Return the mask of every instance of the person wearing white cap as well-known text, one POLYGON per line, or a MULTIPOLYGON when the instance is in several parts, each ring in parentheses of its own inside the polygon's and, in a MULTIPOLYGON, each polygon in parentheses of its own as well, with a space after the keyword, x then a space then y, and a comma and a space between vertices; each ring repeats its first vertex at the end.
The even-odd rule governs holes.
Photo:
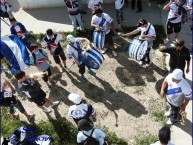
POLYGON ((88 104, 84 104, 82 101, 82 97, 80 95, 73 93, 71 93, 68 97, 68 99, 72 101, 75 105, 73 105, 69 107, 68 116, 72 118, 75 122, 77 124, 79 120, 83 119, 83 118, 88 120, 91 123, 93 123, 93 117, 94 117, 96 113, 96 109, 91 106, 93 105, 88 104))
POLYGON ((176 123, 178 120, 178 113, 185 111, 187 105, 192 97, 192 90, 190 86, 187 81, 183 78, 183 74, 182 70, 178 69, 175 69, 173 72, 168 75, 167 75, 162 84, 161 90, 160 93, 161 97, 165 97, 164 96, 166 93, 166 98, 170 106, 171 107, 169 111, 164 114, 164 115, 169 117, 170 115, 170 119, 166 122, 166 124, 171 125, 172 123, 176 123), (166 89, 167 87, 167 91, 166 89))
MULTIPOLYGON (((81 75, 81 80, 83 81, 87 81, 87 80, 84 75, 85 71, 85 65, 79 58, 79 54, 80 54, 82 50, 81 45, 84 41, 85 42, 89 45, 91 46, 89 47, 93 47, 90 41, 86 38, 75 38, 74 36, 70 35, 68 35, 67 38, 68 43, 67 48, 66 57, 70 59, 70 61, 71 59, 73 64, 75 63, 77 64, 79 68, 79 72, 81 75)), ((88 73, 92 74, 90 75, 95 75, 95 72, 93 71, 89 68, 87 69, 89 69, 88 73)))

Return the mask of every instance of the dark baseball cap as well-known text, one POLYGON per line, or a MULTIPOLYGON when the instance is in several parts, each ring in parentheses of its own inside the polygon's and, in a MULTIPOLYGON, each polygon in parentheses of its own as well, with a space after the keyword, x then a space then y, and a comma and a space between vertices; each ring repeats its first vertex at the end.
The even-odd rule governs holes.
POLYGON ((136 26, 139 27, 145 24, 147 24, 147 21, 145 19, 141 18, 136 26))
POLYGON ((176 40, 174 43, 175 46, 184 46, 185 43, 184 40, 176 40))
POLYGON ((99 7, 99 9, 95 9, 94 12, 94 14, 104 13, 103 12, 99 7))

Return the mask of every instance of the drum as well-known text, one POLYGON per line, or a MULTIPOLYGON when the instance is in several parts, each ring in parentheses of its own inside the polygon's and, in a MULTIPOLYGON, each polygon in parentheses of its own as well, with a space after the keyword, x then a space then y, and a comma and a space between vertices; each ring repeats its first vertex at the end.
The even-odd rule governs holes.
POLYGON ((100 52, 93 48, 94 49, 91 49, 85 52, 83 51, 79 54, 79 58, 84 64, 90 68, 95 69, 99 69, 100 66, 104 60, 104 58, 102 54, 100 52))
POLYGON ((93 41, 95 48, 97 48, 103 50, 104 50, 105 39, 105 35, 106 35, 105 31, 101 30, 101 31, 94 30, 93 35, 93 41))
POLYGON ((128 51, 129 57, 133 58, 140 61, 145 55, 146 51, 147 51, 148 43, 146 40, 141 40, 136 37, 131 41, 130 42, 128 47, 128 51))

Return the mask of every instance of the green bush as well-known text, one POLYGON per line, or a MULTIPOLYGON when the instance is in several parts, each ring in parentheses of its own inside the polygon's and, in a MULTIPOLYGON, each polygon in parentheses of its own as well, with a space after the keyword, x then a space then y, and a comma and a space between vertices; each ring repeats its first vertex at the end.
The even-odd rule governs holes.
MULTIPOLYGON (((5 137, 9 137, 17 128, 21 126, 25 126, 29 128, 34 128, 35 131, 31 133, 34 135, 40 135, 44 134, 52 136, 54 140, 54 143, 58 145, 76 145, 76 139, 78 131, 76 126, 71 123, 70 121, 66 120, 59 120, 51 119, 48 121, 40 121, 39 123, 35 124, 29 124, 25 122, 17 120, 12 120, 10 115, 8 115, 6 114, 6 110, 4 107, 2 113, 3 114, 2 121, 2 135, 5 137)), ((107 133, 107 140, 109 143, 109 145, 113 144, 120 145, 127 145, 127 143, 124 139, 120 138, 118 138, 116 134, 109 132, 111 133, 107 133)))
POLYGON ((156 136, 150 135, 146 135, 148 136, 145 136, 137 138, 136 139, 135 145, 150 145, 150 144, 155 142, 158 141, 158 137, 156 136))

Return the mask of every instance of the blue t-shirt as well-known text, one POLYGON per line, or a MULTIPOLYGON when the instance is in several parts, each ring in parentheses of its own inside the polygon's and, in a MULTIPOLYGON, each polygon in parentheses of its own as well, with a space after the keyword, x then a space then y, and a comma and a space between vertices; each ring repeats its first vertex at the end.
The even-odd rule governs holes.
POLYGON ((49 65, 46 58, 47 57, 47 53, 43 50, 42 49, 42 54, 39 50, 35 55, 36 56, 36 60, 35 62, 33 56, 34 55, 30 55, 30 64, 32 64, 32 65, 36 62, 36 64, 35 64, 37 68, 40 72, 47 70, 49 67, 49 65))

